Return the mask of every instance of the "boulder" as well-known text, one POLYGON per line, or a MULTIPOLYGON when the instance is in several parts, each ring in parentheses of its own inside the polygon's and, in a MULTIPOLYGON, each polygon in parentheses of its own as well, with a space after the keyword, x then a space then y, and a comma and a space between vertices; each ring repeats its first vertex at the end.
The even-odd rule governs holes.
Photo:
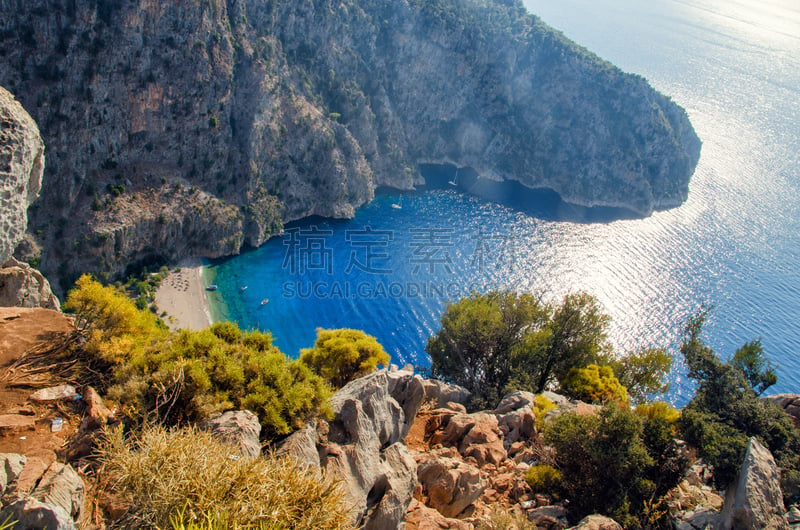
POLYGON ((24 468, 26 461, 26 457, 23 455, 11 453, 0 453, 0 496, 3 495, 8 487, 15 483, 24 468))
POLYGON ((478 468, 472 465, 454 458, 434 455, 420 463, 417 474, 423 493, 428 498, 427 505, 435 509, 445 517, 455 517, 477 500, 486 489, 488 484, 478 468))
POLYGON ((433 403, 435 408, 447 408, 448 403, 466 404, 471 394, 466 388, 456 385, 447 383, 433 379, 424 379, 423 382, 425 394, 425 400, 433 403))
POLYGON ((535 400, 535 394, 527 391, 516 391, 504 396, 494 411, 495 414, 505 414, 526 407, 533 407, 535 400))
POLYGON ((444 516, 436 510, 421 503, 417 500, 413 499, 409 507, 406 519, 406 530, 473 530, 473 525, 461 520, 452 518, 448 518, 444 516))
POLYGON ((36 123, 11 93, 0 86, 0 226, 0 264, 6 263, 21 240, 27 228, 27 208, 38 196, 41 186, 44 167, 44 145, 36 123))
POLYGON ((228 411, 211 417, 203 423, 203 428, 210 431, 213 436, 238 448, 243 457, 257 458, 261 453, 260 434, 261 426, 257 416, 251 412, 246 410, 228 411))
POLYGON ((605 516, 594 514, 595 515, 590 515, 584 518, 575 526, 570 530, 622 530, 622 526, 614 520, 605 516))
POLYGON ((503 436, 503 444, 507 452, 511 448, 514 443, 521 440, 526 441, 532 439, 536 433, 535 425, 536 419, 531 406, 527 405, 502 415, 497 415, 499 429, 503 436))
POLYGON ((332 475, 342 479, 348 503, 353 507, 353 521, 365 528, 396 528, 402 525, 417 482, 416 463, 402 441, 417 411, 417 383, 390 378, 386 371, 380 371, 350 382, 334 394, 330 401, 334 414, 327 433, 317 429, 317 444, 322 468, 332 475))
POLYGON ((31 308, 38 307, 60 311, 60 303, 58 299, 53 293, 47 279, 37 270, 24 263, 19 262, 11 257, 0 269, 0 307, 20 307, 31 308))
POLYGON ((85 496, 85 485, 83 481, 69 464, 53 462, 44 474, 30 496, 35 499, 45 504, 60 508, 71 517, 76 518, 80 515, 85 496))
POLYGON ((796 428, 800 428, 800 394, 793 394, 785 393, 783 394, 778 394, 765 397, 764 399, 773 402, 782 408, 791 418, 796 428))
POLYGON ((539 530, 563 530, 568 527, 567 512, 565 508, 560 506, 543 506, 527 511, 527 516, 530 521, 534 523, 539 530))
POLYGON ((0 511, 0 522, 9 517, 17 522, 14 528, 18 530, 34 529, 39 530, 76 530, 76 526, 73 520, 62 507, 43 502, 31 497, 26 497, 10 504, 0 511))
POLYGON ((477 464, 481 466, 488 462, 496 465, 503 461, 507 456, 503 443, 497 419, 494 415, 483 412, 469 414, 457 414, 451 417, 444 430, 443 443, 457 447, 463 456, 474 458, 477 464))
POLYGON ((86 387, 83 392, 82 399, 86 406, 86 413, 81 423, 81 432, 93 431, 105 425, 116 421, 114 414, 105 404, 102 398, 94 388, 90 387, 86 387))
POLYGON ((769 450, 759 443, 753 436, 748 442, 743 463, 737 479, 727 490, 721 517, 722 528, 751 529, 789 529, 780 484, 780 474, 773 457, 769 450))

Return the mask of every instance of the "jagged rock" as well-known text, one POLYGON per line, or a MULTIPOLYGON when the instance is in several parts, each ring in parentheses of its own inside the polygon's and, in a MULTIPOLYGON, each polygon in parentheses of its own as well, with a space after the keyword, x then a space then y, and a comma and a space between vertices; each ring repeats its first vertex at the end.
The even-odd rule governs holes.
POLYGON ((536 424, 536 418, 530 406, 527 405, 523 407, 498 416, 498 424, 500 431, 503 435, 503 445, 508 452, 513 444, 521 440, 526 441, 532 439, 536 433, 535 422, 536 424))
POLYGON ((605 516, 594 514, 596 515, 590 515, 584 518, 575 526, 570 529, 572 530, 622 530, 622 526, 614 520, 605 516))
POLYGON ((17 530, 76 530, 76 526, 73 520, 63 508, 39 501, 31 497, 26 497, 10 504, 0 511, 0 522, 9 516, 17 522, 13 528, 17 530))
POLYGON ((785 393, 783 394, 778 394, 767 396, 763 399, 773 402, 779 406, 791 417, 795 427, 800 428, 800 394, 793 394, 785 393))
POLYGON ((689 472, 686 478, 668 492, 664 497, 664 501, 676 522, 693 520, 696 513, 711 513, 718 514, 724 503, 724 499, 713 491, 711 487, 703 483, 698 483, 696 475, 689 472))
POLYGON ((9 259, 0 269, 0 306, 7 307, 24 307, 28 308, 39 307, 60 311, 60 304, 58 298, 52 293, 50 285, 46 278, 37 270, 24 263, 19 262, 13 258, 9 259))
POLYGON ((389 394, 393 396, 403 410, 405 422, 400 434, 401 438, 405 438, 412 424, 416 414, 426 397, 425 381, 421 376, 413 374, 413 368, 403 369, 404 370, 386 372, 388 380, 388 388, 389 394))
POLYGON ((80 514, 83 505, 86 487, 83 481, 69 464, 54 462, 44 474, 30 496, 43 503, 58 507, 62 509, 73 518, 77 518, 80 514))
POLYGON ((276 452, 277 456, 290 456, 303 465, 313 470, 319 470, 321 465, 319 453, 317 447, 317 428, 316 423, 311 423, 303 428, 293 433, 281 442, 276 452))
POLYGON ((86 387, 83 391, 82 399, 86 406, 86 414, 81 423, 81 431, 91 431, 116 420, 114 414, 104 403, 102 398, 93 387, 86 387))
POLYGON ((203 423, 203 427, 208 430, 217 438, 238 448, 244 457, 257 458, 261 453, 260 435, 261 426, 257 416, 251 412, 246 410, 228 411, 211 417, 203 423))
POLYGON ((444 430, 443 443, 456 446, 464 457, 473 457, 479 466, 489 462, 493 464, 498 464, 508 456, 501 438, 497 419, 494 415, 482 412, 470 414, 457 414, 451 417, 444 430))
POLYGON ((0 453, 0 497, 4 494, 7 488, 17 480, 25 465, 26 461, 26 457, 23 455, 11 453, 0 453))
POLYGON ((6 263, 27 229, 27 208, 37 197, 41 187, 44 168, 44 144, 41 138, 37 124, 10 92, 0 86, 0 264, 6 263))
POLYGON ((406 530, 473 530, 473 525, 464 521, 452 518, 448 518, 444 516, 436 510, 421 503, 417 500, 413 499, 409 507, 406 522, 406 530))
POLYGON ((748 442, 743 463, 737 479, 727 490, 721 517, 722 528, 750 529, 789 529, 780 484, 780 474, 773 457, 769 450, 759 443, 755 437, 751 437, 748 442))
POLYGON ((334 412, 334 419, 330 422, 327 436, 317 435, 321 466, 329 473, 342 478, 348 503, 354 507, 354 521, 368 528, 393 528, 401 526, 417 482, 416 464, 402 440, 413 418, 406 419, 406 413, 417 413, 409 404, 415 402, 416 385, 390 384, 388 373, 382 370, 351 382, 334 394, 330 402, 334 412), (406 411, 399 403, 407 404, 406 411), (390 385, 394 393, 390 393, 390 385))
POLYGON ((800 507, 796 505, 791 506, 786 515, 787 516, 787 520, 790 525, 795 525, 800 524, 800 507))
POLYGON ((418 477, 424 494, 427 498, 427 505, 435 509, 445 517, 456 517, 466 508, 476 501, 487 488, 488 482, 477 467, 457 459, 434 454, 420 462, 418 469, 418 477))
POLYGON ((405 445, 399 442, 386 448, 383 452, 384 471, 368 493, 367 498, 368 511, 365 515, 364 530, 381 530, 389 528, 401 527, 417 484, 416 476, 417 464, 405 445))
POLYGON ((536 525, 538 529, 545 530, 565 530, 568 526, 567 513, 566 509, 560 506, 543 506, 526 511, 528 519, 536 525))
POLYGON ((434 403, 435 408, 449 408, 449 403, 455 403, 463 406, 472 395, 467 389, 457 385, 447 383, 433 379, 424 379, 425 399, 434 403))
POLYGON ((504 396, 494 411, 495 414, 502 415, 522 408, 527 406, 532 407, 535 401, 535 394, 527 391, 516 391, 504 396))

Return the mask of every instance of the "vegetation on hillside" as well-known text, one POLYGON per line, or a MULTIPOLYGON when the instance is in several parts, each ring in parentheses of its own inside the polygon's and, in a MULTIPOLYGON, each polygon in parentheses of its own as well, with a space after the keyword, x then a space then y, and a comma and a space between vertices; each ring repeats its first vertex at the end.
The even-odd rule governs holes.
POLYGON ((112 287, 104 287, 86 275, 80 278, 68 296, 65 308, 75 311, 78 325, 88 338, 83 348, 92 364, 108 375, 105 389, 110 398, 120 404, 126 416, 134 420, 153 419, 169 424, 198 420, 220 411, 235 408, 249 409, 258 415, 266 437, 271 438, 288 434, 316 415, 329 413, 327 401, 331 391, 324 380, 299 361, 289 359, 273 345, 270 334, 257 331, 243 332, 234 323, 219 323, 201 331, 184 330, 171 334, 151 311, 138 309, 129 299, 112 287))

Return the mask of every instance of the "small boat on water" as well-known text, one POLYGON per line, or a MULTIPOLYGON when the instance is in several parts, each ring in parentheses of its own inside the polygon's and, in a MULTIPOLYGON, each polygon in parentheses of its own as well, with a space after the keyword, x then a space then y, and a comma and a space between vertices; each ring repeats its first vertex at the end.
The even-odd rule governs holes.
POLYGON ((402 209, 402 207, 401 205, 397 203, 393 203, 391 206, 392 208, 397 209, 402 209))
POLYGON ((246 286, 243 286, 239 289, 242 291, 244 291, 249 287, 245 285, 246 286))
POLYGON ((260 305, 264 306, 265 305, 270 301, 268 300, 270 299, 266 298, 261 301, 260 305))
POLYGON ((211 284, 206 286, 206 290, 209 291, 216 291, 218 288, 219 287, 215 284, 211 284))

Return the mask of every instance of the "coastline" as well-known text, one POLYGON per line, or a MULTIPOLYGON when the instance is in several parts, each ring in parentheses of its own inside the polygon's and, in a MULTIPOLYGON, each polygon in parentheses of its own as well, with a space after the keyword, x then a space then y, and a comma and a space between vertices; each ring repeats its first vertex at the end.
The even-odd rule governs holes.
POLYGON ((205 272, 207 262, 201 258, 188 258, 180 262, 176 268, 171 270, 161 283, 155 294, 155 303, 159 314, 166 313, 165 322, 171 330, 185 329, 196 330, 204 329, 213 323, 211 305, 207 294, 205 272))

